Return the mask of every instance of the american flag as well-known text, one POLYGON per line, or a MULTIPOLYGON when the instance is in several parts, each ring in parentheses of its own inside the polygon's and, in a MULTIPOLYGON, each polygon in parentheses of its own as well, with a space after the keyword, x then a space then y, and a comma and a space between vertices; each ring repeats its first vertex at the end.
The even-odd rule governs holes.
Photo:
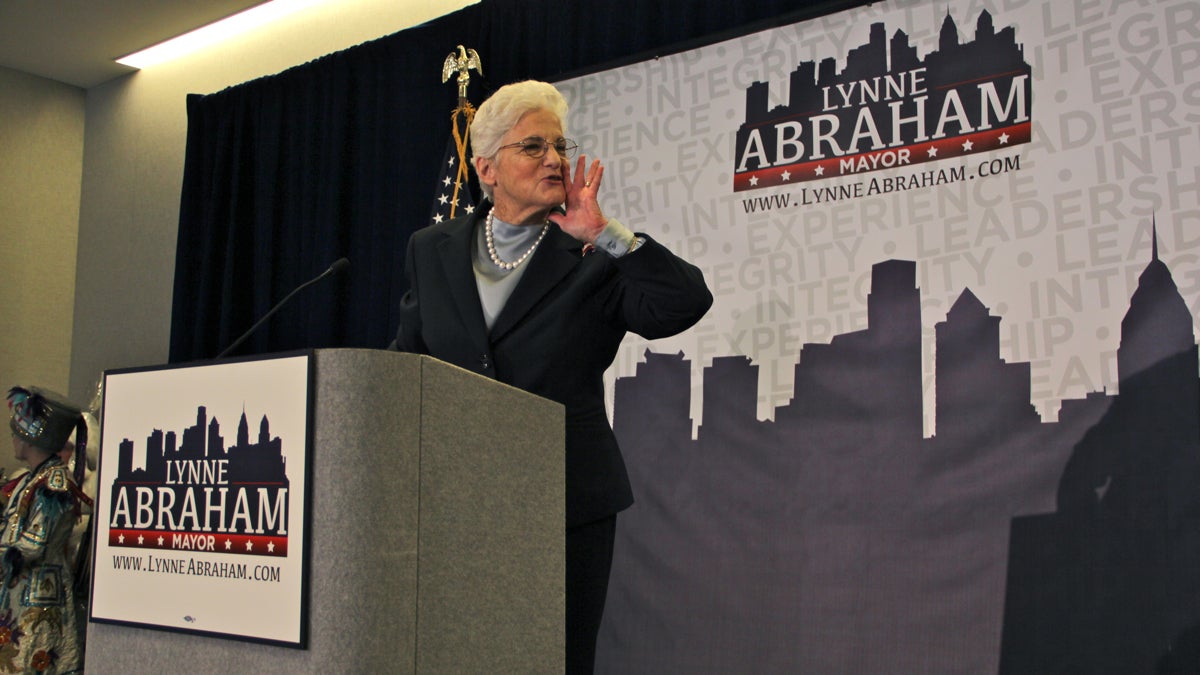
POLYGON ((469 173, 466 166, 466 139, 455 132, 448 138, 442 164, 431 214, 430 224, 437 224, 452 218, 472 213, 475 207, 468 183, 469 173))

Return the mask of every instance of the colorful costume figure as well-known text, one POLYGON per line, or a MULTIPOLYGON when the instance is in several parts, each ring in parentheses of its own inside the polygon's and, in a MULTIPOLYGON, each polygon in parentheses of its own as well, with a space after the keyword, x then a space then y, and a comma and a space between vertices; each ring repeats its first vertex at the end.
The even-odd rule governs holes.
POLYGON ((33 673, 62 674, 83 672, 83 632, 85 621, 77 595, 70 540, 73 529, 83 507, 92 501, 78 488, 79 482, 58 454, 73 430, 77 431, 76 462, 82 469, 82 449, 86 443, 86 428, 79 410, 43 390, 14 388, 8 394, 14 450, 18 457, 31 465, 31 470, 15 482, 3 511, 3 527, 0 542, 0 673, 33 673))

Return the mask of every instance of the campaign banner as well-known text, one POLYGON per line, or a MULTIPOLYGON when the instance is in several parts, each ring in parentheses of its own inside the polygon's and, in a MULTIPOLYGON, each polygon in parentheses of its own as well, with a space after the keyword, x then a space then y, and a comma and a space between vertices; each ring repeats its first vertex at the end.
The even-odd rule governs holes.
POLYGON ((604 672, 1156 672, 1200 648, 1200 379, 1195 338, 1200 270, 1200 5, 1188 0, 1099 3, 1040 0, 919 2, 880 2, 557 83, 572 106, 566 134, 606 166, 599 203, 610 214, 700 266, 715 297, 714 308, 694 329, 665 340, 626 339, 608 376, 611 414, 634 485, 636 504, 618 516, 618 540, 597 665, 604 672))
POLYGON ((127 624, 303 647, 306 639, 305 558, 308 457, 310 358, 308 354, 229 363, 106 372, 104 380, 104 404, 96 506, 91 617, 93 621, 127 624))

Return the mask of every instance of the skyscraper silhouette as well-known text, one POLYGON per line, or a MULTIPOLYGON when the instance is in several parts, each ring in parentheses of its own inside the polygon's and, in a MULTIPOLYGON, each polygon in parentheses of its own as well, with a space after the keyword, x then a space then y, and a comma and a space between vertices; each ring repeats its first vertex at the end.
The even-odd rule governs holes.
POLYGON ((1188 664, 1185 672, 1194 672, 1200 663, 1195 632, 1200 623, 1200 415, 1199 366, 1191 315, 1166 265, 1159 259, 1156 236, 1150 263, 1145 267, 1121 324, 1121 341, 1118 351, 1119 390, 1104 415, 1075 446, 1060 480, 1055 513, 1014 518, 1000 672, 1148 673, 1176 666, 1181 658, 1188 664))

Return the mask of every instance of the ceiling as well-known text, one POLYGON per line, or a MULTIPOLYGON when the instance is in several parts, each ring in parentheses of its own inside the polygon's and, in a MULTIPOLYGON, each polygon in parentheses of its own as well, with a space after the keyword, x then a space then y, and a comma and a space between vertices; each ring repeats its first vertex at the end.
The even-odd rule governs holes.
POLYGON ((130 72, 132 68, 115 63, 115 59, 259 4, 265 0, 0 0, 0 66, 51 79, 86 89, 130 72))

